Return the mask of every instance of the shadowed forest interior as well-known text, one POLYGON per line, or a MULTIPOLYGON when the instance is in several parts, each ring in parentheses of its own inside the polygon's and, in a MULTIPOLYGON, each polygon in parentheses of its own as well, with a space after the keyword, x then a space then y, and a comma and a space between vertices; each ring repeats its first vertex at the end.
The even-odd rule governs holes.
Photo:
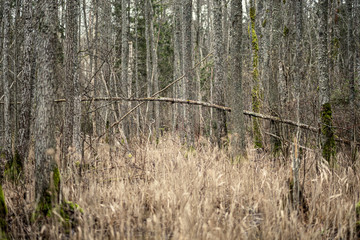
POLYGON ((360 103, 360 0, 77 0, 0 0, 0 79, 0 239, 360 239, 360 124, 358 120, 360 103))

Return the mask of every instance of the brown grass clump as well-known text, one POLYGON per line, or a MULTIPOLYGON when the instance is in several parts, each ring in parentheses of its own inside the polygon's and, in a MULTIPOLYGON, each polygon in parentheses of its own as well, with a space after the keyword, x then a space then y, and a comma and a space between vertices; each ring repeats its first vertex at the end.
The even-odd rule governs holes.
MULTIPOLYGON (((6 182, 3 186, 9 211, 8 219, 10 236, 14 239, 199 239, 357 239, 355 204, 359 201, 359 175, 351 168, 341 166, 341 158, 337 168, 331 170, 312 152, 305 153, 306 166, 301 171, 304 194, 308 207, 308 211, 296 211, 290 202, 288 180, 291 162, 279 163, 266 154, 248 150, 248 159, 239 163, 231 162, 227 151, 213 148, 210 143, 204 142, 194 150, 184 147, 177 138, 164 137, 156 144, 144 144, 136 146, 131 154, 120 151, 119 147, 100 144, 93 149, 85 152, 85 163, 74 162, 72 166, 62 174, 62 198, 72 202, 73 209, 68 206, 66 215, 57 208, 52 216, 45 219, 30 220, 34 209, 34 200, 30 193, 33 192, 33 182, 18 184, 6 182)), ((29 173, 28 180, 33 177, 29 173)))

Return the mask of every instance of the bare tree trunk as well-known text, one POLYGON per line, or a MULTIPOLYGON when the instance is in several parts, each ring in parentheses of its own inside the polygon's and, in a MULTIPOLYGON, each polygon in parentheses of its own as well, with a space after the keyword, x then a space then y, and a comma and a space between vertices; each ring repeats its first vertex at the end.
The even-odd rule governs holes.
MULTIPOLYGON (((135 96, 138 97, 139 97, 140 92, 139 79, 139 73, 138 60, 138 56, 139 50, 138 45, 138 18, 135 18, 135 88, 136 92, 135 96)), ((136 132, 138 140, 140 140, 141 124, 142 126, 140 117, 141 115, 141 108, 139 108, 137 109, 136 120, 136 132)), ((138 13, 138 0, 135 0, 135 14, 137 17, 138 13)))
MULTIPOLYGON (((271 23, 270 30, 270 47, 269 66, 271 70, 269 78, 269 100, 270 114, 275 116, 279 116, 279 104, 280 98, 279 100, 278 80, 277 82, 278 76, 279 44, 281 36, 281 23, 280 12, 281 0, 271 0, 270 13, 271 23)), ((277 138, 271 137, 272 152, 275 154, 280 150, 281 145, 281 141, 277 138)), ((279 123, 272 121, 270 123, 271 133, 279 136, 280 129, 279 123)))
MULTIPOLYGON (((186 75, 184 80, 186 85, 185 98, 188 99, 194 99, 195 92, 194 76, 192 66, 193 61, 192 59, 193 55, 192 34, 193 33, 192 28, 192 0, 184 0, 183 9, 183 35, 184 39, 183 52, 183 57, 184 71, 186 75)), ((186 127, 186 136, 188 144, 193 145, 194 143, 194 131, 193 133, 194 125, 194 113, 192 107, 186 107, 185 111, 186 111, 185 117, 184 119, 186 127)))
MULTIPOLYGON (((346 0, 347 10, 347 23, 348 29, 347 41, 348 51, 347 55, 348 59, 348 71, 347 71, 349 82, 350 88, 349 97, 349 101, 351 116, 352 130, 352 134, 351 139, 356 141, 356 133, 355 135, 356 127, 356 107, 355 102, 356 98, 355 83, 355 71, 354 64, 356 60, 355 57, 356 51, 354 31, 353 25, 354 19, 353 12, 353 8, 354 0, 346 0)), ((356 154, 356 145, 352 143, 351 149, 352 161, 355 162, 356 154)))
POLYGON ((34 44, 33 23, 34 25, 33 18, 32 1, 25 1, 23 8, 23 15, 25 19, 24 33, 23 54, 24 52, 23 75, 20 84, 22 90, 21 93, 21 100, 19 122, 18 145, 17 143, 16 151, 23 167, 29 151, 30 137, 31 113, 32 98, 33 94, 34 72, 34 61, 35 61, 33 45, 34 44))
MULTIPOLYGON (((202 58, 202 49, 201 36, 202 24, 203 24, 201 20, 202 16, 201 8, 202 6, 202 2, 201 0, 197 0, 196 8, 197 8, 196 14, 197 18, 196 25, 196 35, 195 39, 196 43, 196 50, 195 57, 196 61, 201 60, 202 58)), ((193 109, 195 110, 194 123, 194 134, 197 139, 202 135, 202 132, 203 128, 201 118, 202 120, 202 108, 200 105, 197 110, 193 109)), ((202 64, 201 67, 195 69, 196 79, 196 85, 195 96, 197 96, 197 100, 202 101, 201 86, 201 72, 202 64)), ((196 100, 196 97, 193 99, 196 100)))
POLYGON ((81 105, 81 97, 79 75, 79 68, 78 51, 80 42, 78 42, 79 38, 78 37, 79 24, 78 22, 80 11, 80 0, 75 0, 71 2, 71 7, 73 8, 71 14, 71 19, 69 23, 68 22, 68 27, 72 29, 69 31, 72 36, 71 36, 73 52, 72 53, 72 62, 73 60, 72 67, 73 78, 74 98, 73 132, 72 135, 73 137, 72 142, 74 146, 78 159, 81 155, 82 150, 81 137, 81 112, 82 114, 81 105))
POLYGON ((332 166, 334 162, 333 159, 335 155, 335 147, 334 134, 332 126, 332 110, 330 102, 330 96, 328 59, 328 41, 327 37, 328 21, 328 0, 319 0, 319 13, 319 36, 318 43, 319 41, 318 51, 319 85, 319 96, 320 112, 321 134, 322 155, 332 166))
MULTIPOLYGON (((151 57, 151 53, 150 36, 151 38, 150 29, 150 11, 151 6, 150 4, 150 0, 145 0, 145 7, 144 11, 145 17, 145 30, 146 50, 146 69, 147 89, 147 97, 151 96, 153 91, 152 88, 152 80, 151 57)), ((146 119, 150 121, 153 117, 152 112, 153 106, 152 102, 151 104, 147 104, 146 109, 146 119)), ((147 124, 146 121, 145 124, 147 124)))
POLYGON ((55 27, 56 15, 56 0, 46 0, 36 5, 39 12, 39 23, 37 27, 37 34, 39 39, 37 47, 38 55, 38 65, 42 67, 38 69, 37 94, 37 100, 35 124, 35 135, 36 139, 35 144, 35 189, 36 199, 38 203, 38 209, 40 213, 46 215, 51 211, 53 203, 57 203, 60 185, 60 176, 58 167, 55 160, 56 144, 54 133, 55 132, 54 123, 54 98, 55 64, 56 26, 55 27))
MULTIPOLYGON (((296 30, 295 28, 296 39, 295 37, 296 45, 295 66, 296 71, 294 77, 294 93, 296 104, 296 110, 295 108, 296 116, 296 122, 300 124, 300 93, 302 85, 303 73, 303 49, 302 45, 303 35, 303 7, 302 0, 296 0, 295 5, 295 22, 296 30)), ((300 191, 299 184, 299 179, 300 157, 297 150, 298 145, 294 145, 295 148, 293 152, 294 153, 292 166, 293 170, 293 197, 295 205, 299 205, 299 195, 300 191)), ((296 136, 296 142, 301 146, 300 137, 300 127, 297 127, 296 136)))
POLYGON ((7 161, 10 161, 12 158, 12 149, 11 132, 10 109, 10 66, 9 62, 10 42, 10 13, 10 0, 5 0, 4 3, 3 22, 4 26, 3 53, 3 60, 2 64, 3 72, 2 72, 4 91, 4 133, 3 144, 4 148, 3 150, 5 154, 7 161))
MULTIPOLYGON (((156 92, 159 90, 158 69, 158 55, 157 50, 158 46, 157 37, 155 33, 154 26, 153 18, 154 18, 153 8, 151 2, 151 0, 148 0, 150 8, 149 9, 149 22, 150 44, 152 52, 151 51, 152 61, 152 72, 151 79, 153 91, 156 92)), ((154 113, 155 127, 155 131, 156 137, 158 137, 160 126, 161 119, 160 118, 160 111, 159 107, 160 107, 158 102, 154 102, 154 113)))
MULTIPOLYGON (((180 1, 173 1, 174 13, 174 75, 173 79, 175 80, 179 78, 179 77, 183 75, 182 50, 182 31, 181 27, 182 11, 182 5, 180 1)), ((181 110, 184 106, 178 106, 177 104, 173 104, 173 131, 177 130, 179 124, 180 130, 183 123, 181 110)), ((183 98, 182 93, 183 84, 182 82, 174 86, 173 94, 175 98, 183 98)))
MULTIPOLYGON (((63 132, 63 144, 62 148, 63 160, 63 168, 67 166, 69 157, 68 154, 68 150, 73 144, 73 139, 76 139, 80 136, 73 136, 74 130, 78 131, 77 134, 80 135, 80 126, 74 126, 74 120, 77 120, 80 125, 81 108, 79 96, 79 84, 77 68, 78 67, 77 50, 77 34, 78 0, 67 2, 66 11, 66 48, 65 57, 66 61, 65 70, 64 95, 67 100, 65 107, 64 127, 63 132), (74 109, 75 101, 75 91, 77 91, 76 104, 78 109, 80 105, 80 112, 75 113, 74 109)), ((77 143, 78 147, 80 143, 77 143)))
POLYGON ((245 129, 243 113, 244 108, 243 103, 242 76, 242 51, 241 47, 242 43, 242 0, 233 0, 231 7, 231 27, 232 25, 231 33, 231 51, 230 49, 231 57, 231 73, 230 84, 232 100, 231 103, 232 112, 231 117, 231 126, 233 134, 231 143, 232 143, 235 158, 239 157, 239 155, 245 153, 245 129))
MULTIPOLYGON (((121 86, 121 90, 126 96, 128 93, 128 72, 129 54, 128 33, 129 26, 128 23, 128 16, 127 12, 128 2, 129 1, 123 0, 121 2, 121 14, 122 18, 121 37, 121 86)), ((125 121, 123 124, 124 133, 127 139, 129 137, 129 133, 130 131, 128 121, 125 121)), ((128 106, 127 108, 126 104, 122 104, 121 107, 121 113, 124 114, 128 111, 128 106)))
MULTIPOLYGON (((222 20, 222 8, 220 0, 214 0, 214 28, 215 36, 214 40, 215 44, 214 78, 214 103, 220 105, 224 105, 225 101, 224 90, 224 67, 223 65, 224 61, 223 57, 224 49, 223 41, 222 20)), ((220 148, 223 143, 225 137, 227 133, 226 124, 226 114, 222 111, 216 110, 215 114, 215 129, 214 129, 217 142, 220 148)))

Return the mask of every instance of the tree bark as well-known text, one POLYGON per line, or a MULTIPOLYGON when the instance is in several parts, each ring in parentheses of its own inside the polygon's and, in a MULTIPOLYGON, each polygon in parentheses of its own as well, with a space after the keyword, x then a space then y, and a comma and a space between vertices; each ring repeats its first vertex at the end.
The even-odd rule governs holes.
MULTIPOLYGON (((259 44, 257 35, 255 27, 256 19, 256 10, 255 5, 253 0, 250 0, 250 34, 251 38, 252 56, 252 75, 253 85, 251 94, 252 98, 252 108, 254 112, 260 112, 261 104, 261 92, 259 74, 259 44)), ((262 137, 260 128, 260 124, 257 119, 253 119, 253 130, 254 144, 256 148, 262 148, 263 146, 262 137)))
MULTIPOLYGON (((280 112, 279 103, 280 99, 279 98, 278 81, 277 81, 279 73, 278 74, 279 48, 279 44, 281 36, 281 17, 280 12, 281 0, 271 0, 270 13, 270 47, 269 65, 270 69, 269 84, 269 94, 268 92, 269 100, 270 114, 275 116, 279 116, 280 112)), ((280 150, 281 145, 281 141, 277 138, 271 137, 272 152, 275 154, 280 150)), ((271 133, 278 136, 280 135, 280 126, 278 122, 271 121, 270 123, 271 133)))
POLYGON ((36 31, 38 38, 37 50, 38 54, 38 66, 41 66, 38 71, 37 92, 37 99, 35 125, 35 193, 38 204, 38 210, 45 215, 49 213, 52 208, 52 204, 58 202, 58 197, 60 185, 60 176, 58 167, 55 158, 56 149, 54 117, 54 94, 55 72, 55 66, 56 60, 55 56, 56 36, 56 0, 45 0, 37 4, 39 20, 36 31))
MULTIPOLYGON (((78 13, 78 8, 79 4, 78 0, 67 1, 66 12, 66 46, 65 59, 66 63, 65 68, 64 95, 68 100, 65 106, 65 114, 64 121, 62 155, 63 153, 63 167, 66 168, 69 159, 68 152, 69 147, 73 146, 73 140, 79 141, 80 127, 81 106, 79 100, 79 82, 77 69, 78 67, 78 52, 77 33, 78 29, 77 25, 78 13), (76 105, 78 113, 74 111, 75 103, 75 99, 77 106, 76 105), (75 126, 75 119, 77 122, 77 126, 75 126), (74 134, 75 130, 77 135, 76 137, 74 134)), ((77 148, 81 144, 77 141, 77 148)))
POLYGON ((16 152, 18 155, 22 166, 24 166, 29 151, 30 139, 31 111, 34 79, 34 73, 35 59, 33 46, 34 42, 33 25, 34 24, 33 19, 32 1, 25 1, 23 8, 23 15, 25 19, 24 32, 24 41, 23 46, 24 60, 22 69, 23 75, 20 81, 21 90, 21 102, 20 109, 19 124, 18 143, 16 148, 16 152))
MULTIPOLYGON (((295 64, 294 68, 296 72, 294 78, 294 94, 296 103, 296 107, 295 111, 296 115, 296 122, 300 124, 300 93, 302 85, 303 73, 303 49, 302 45, 303 33, 303 9, 302 0, 296 0, 295 5, 295 27, 296 25, 295 33, 296 35, 295 40, 296 52, 295 59, 295 64)), ((300 201, 299 177, 300 159, 297 149, 297 145, 295 143, 293 153, 293 179, 294 184, 293 193, 293 197, 295 205, 298 205, 300 201)), ((300 128, 298 125, 296 133, 296 142, 301 146, 300 137, 300 128)))
POLYGON ((328 21, 328 0, 319 0, 319 25, 318 54, 318 61, 319 83, 319 96, 320 112, 321 134, 322 155, 332 166, 335 154, 335 149, 334 132, 332 126, 332 110, 330 100, 330 96, 328 58, 328 41, 327 37, 328 21))
POLYGON ((242 43, 242 0, 233 0, 231 7, 231 27, 232 25, 231 34, 231 51, 230 49, 231 57, 231 76, 230 80, 231 91, 232 100, 230 105, 232 109, 231 121, 232 135, 232 144, 234 152, 234 156, 237 157, 241 154, 245 154, 245 129, 243 113, 244 108, 243 103, 242 80, 242 51, 241 47, 242 43))
MULTIPOLYGON (((182 4, 178 1, 173 1, 174 13, 174 81, 182 75, 183 75, 182 50, 182 39, 183 39, 181 26, 182 12, 182 4)), ((182 113, 181 111, 183 107, 181 106, 178 107, 175 103, 173 106, 173 131, 175 131, 178 127, 182 128, 183 123, 182 118, 182 113)), ((182 93, 183 83, 179 83, 173 87, 173 94, 174 98, 183 98, 182 93)))
POLYGON ((3 32, 4 36, 3 41, 3 59, 2 66, 3 72, 2 72, 4 92, 4 112, 3 110, 4 118, 4 133, 3 144, 4 148, 3 150, 5 154, 7 162, 12 159, 12 146, 11 135, 10 102, 10 65, 9 63, 10 45, 10 0, 4 0, 3 25, 4 23, 3 32))
MULTIPOLYGON (((186 88, 185 95, 185 99, 194 99, 195 95, 195 91, 194 74, 192 65, 193 61, 192 56, 193 58, 193 49, 192 38, 193 34, 192 27, 192 0, 184 0, 183 9, 183 35, 184 39, 183 52, 183 60, 185 76, 185 82, 186 88)), ((194 143, 194 113, 193 108, 189 107, 185 107, 185 117, 184 119, 186 127, 186 137, 188 144, 193 145, 194 143)))
MULTIPOLYGON (((214 21, 213 25, 215 34, 214 37, 215 50, 214 69, 214 103, 218 105, 224 105, 225 100, 224 91, 224 67, 223 65, 224 61, 223 57, 224 49, 223 41, 222 20, 222 4, 220 0, 214 0, 214 5, 213 9, 214 13, 214 21)), ((217 110, 215 113, 215 117, 214 130, 217 143, 221 148, 223 139, 227 134, 226 121, 226 116, 225 112, 217 110)))
MULTIPOLYGON (((129 1, 123 0, 121 2, 121 17, 122 21, 121 34, 121 85, 121 90, 126 96, 128 93, 128 74, 129 54, 128 33, 129 26, 128 23, 128 16, 127 12, 128 2, 129 1)), ((127 121, 125 121, 122 128, 124 129, 124 133, 127 139, 129 137, 130 131, 129 125, 127 121)), ((126 104, 122 104, 121 107, 121 113, 123 114, 127 112, 128 108, 126 104)))

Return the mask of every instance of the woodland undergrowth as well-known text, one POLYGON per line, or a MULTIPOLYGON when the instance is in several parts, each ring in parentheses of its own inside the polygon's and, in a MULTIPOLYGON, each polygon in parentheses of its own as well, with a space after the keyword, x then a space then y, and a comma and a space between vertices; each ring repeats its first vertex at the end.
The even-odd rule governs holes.
POLYGON ((321 153, 310 151, 303 151, 300 183, 306 201, 307 209, 295 210, 289 192, 289 183, 291 159, 276 159, 269 153, 248 148, 247 158, 234 163, 229 156, 230 149, 218 149, 204 139, 200 139, 195 148, 186 148, 177 137, 165 136, 153 143, 132 143, 131 147, 132 151, 125 151, 120 143, 109 144, 85 145, 84 162, 72 161, 71 165, 61 175, 62 201, 67 201, 66 207, 56 207, 50 216, 34 219, 35 200, 33 196, 34 189, 33 174, 34 170, 32 161, 28 162, 27 173, 16 182, 8 180, 3 185, 8 211, 7 221, 9 237, 13 239, 210 239, 357 239, 359 235, 360 216, 356 214, 356 204, 360 201, 359 174, 354 167, 348 167, 340 151, 337 155, 338 165, 332 169, 321 158, 321 153))

